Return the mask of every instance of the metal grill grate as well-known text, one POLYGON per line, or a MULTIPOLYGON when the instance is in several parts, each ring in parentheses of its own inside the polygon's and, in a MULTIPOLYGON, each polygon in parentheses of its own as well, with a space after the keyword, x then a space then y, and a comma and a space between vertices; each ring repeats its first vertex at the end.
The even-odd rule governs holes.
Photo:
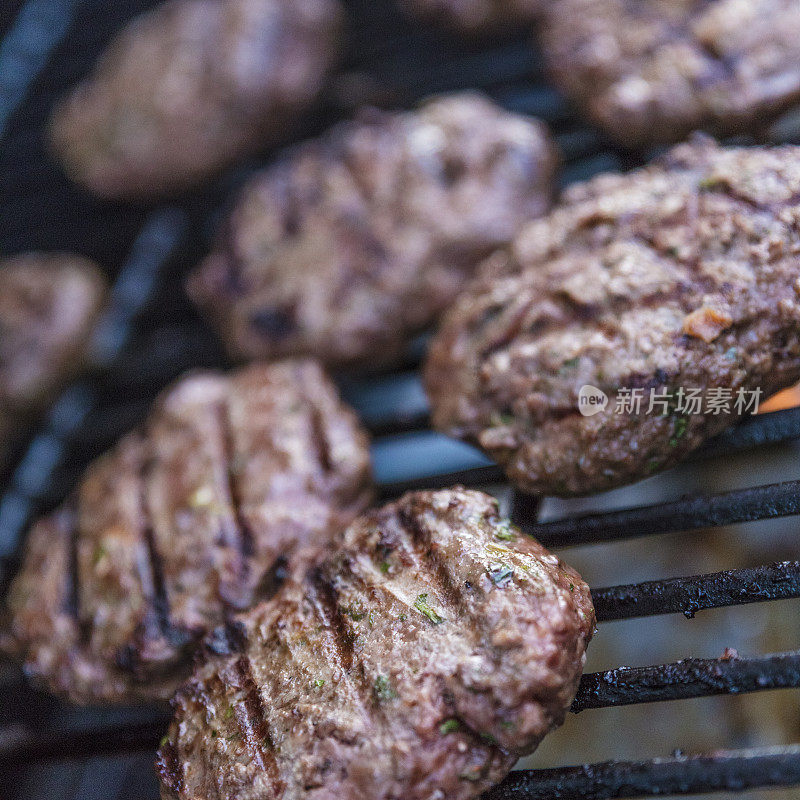
MULTIPOLYGON (((189 366, 225 366, 218 347, 181 295, 179 279, 209 241, 217 209, 253 164, 155 213, 98 203, 67 184, 44 155, 40 131, 52 100, 82 73, 114 30, 153 0, 105 4, 90 0, 32 0, 11 4, 0 21, 0 205, 4 222, 0 234, 0 252, 38 247, 73 248, 98 258, 116 276, 112 307, 96 336, 92 374, 63 392, 0 487, 0 556, 4 580, 13 572, 21 535, 35 516, 57 504, 79 477, 84 465, 143 417, 155 393, 189 366)), ((403 106, 433 92, 480 87, 509 109, 544 116, 553 128, 565 159, 564 183, 640 163, 629 154, 611 150, 596 131, 586 127, 542 77, 538 56, 527 40, 467 44, 400 18, 387 0, 349 0, 354 29, 344 70, 329 89, 323 110, 308 125, 308 134, 366 101, 403 106)), ((85 776, 110 767, 101 757, 153 750, 165 727, 164 713, 147 709, 93 710, 70 709, 25 687, 15 668, 0 666, 0 795, 33 766, 55 761, 53 771, 22 783, 31 797, 87 797, 85 776)), ((617 761, 579 767, 515 772, 489 795, 494 800, 534 800, 538 798, 603 798, 727 791, 800 784, 800 745, 633 762, 617 761)), ((340 381, 344 396, 357 408, 376 437, 374 454, 382 499, 408 490, 461 483, 480 487, 504 481, 501 472, 478 453, 429 433, 427 407, 415 370, 425 339, 412 348, 403 372, 340 381)), ((552 548, 603 542, 800 514, 800 481, 788 481, 541 523, 537 499, 516 495, 512 505, 515 521, 552 548)), ((800 686, 800 651, 740 659, 733 651, 718 659, 688 659, 665 665, 617 669, 585 675, 572 711, 800 686)), ((600 622, 683 612, 688 618, 701 610, 800 597, 800 561, 787 561, 766 566, 595 589, 593 594, 600 622)), ((752 418, 707 444, 694 458, 708 461, 800 439, 800 408, 752 418)), ((122 785, 131 778, 127 766, 117 768, 104 797, 125 796, 122 785)), ((138 797, 155 797, 155 784, 134 772, 138 797)))

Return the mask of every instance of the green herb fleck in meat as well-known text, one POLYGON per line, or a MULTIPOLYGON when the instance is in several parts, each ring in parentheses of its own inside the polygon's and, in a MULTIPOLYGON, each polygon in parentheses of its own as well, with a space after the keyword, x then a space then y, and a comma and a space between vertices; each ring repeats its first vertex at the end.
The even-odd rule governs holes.
POLYGON ((378 675, 375 680, 374 687, 373 686, 375 695, 379 701, 390 701, 396 699, 398 696, 387 677, 383 675, 378 675))
POLYGON ((97 566, 101 560, 105 558, 108 553, 103 543, 101 542, 95 546, 92 556, 92 562, 93 566, 97 566))
POLYGON ((447 720, 440 725, 440 731, 441 735, 446 735, 458 731, 460 727, 459 720, 452 718, 447 720))
POLYGON ((506 412, 495 412, 491 414, 490 422, 492 427, 504 427, 512 425, 516 419, 513 414, 506 412))
POLYGON ((362 620, 368 615, 362 608, 351 605, 341 607, 341 612, 355 622, 358 622, 362 620))
POLYGON ((414 604, 415 609, 428 618, 433 624, 437 625, 443 623, 445 620, 429 605, 427 592, 418 596, 414 604))
POLYGON ((574 369, 578 367, 581 357, 577 356, 569 359, 563 362, 559 370, 562 375, 569 371, 574 369))

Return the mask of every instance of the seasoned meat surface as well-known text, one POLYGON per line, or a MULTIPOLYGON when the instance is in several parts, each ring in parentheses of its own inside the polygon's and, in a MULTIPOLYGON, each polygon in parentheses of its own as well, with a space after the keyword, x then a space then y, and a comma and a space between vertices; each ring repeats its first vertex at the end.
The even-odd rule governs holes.
POLYGON ((275 588, 283 571, 297 569, 297 562, 315 558, 365 505, 370 495, 370 476, 366 437, 352 412, 342 406, 331 383, 314 362, 283 362, 269 366, 257 365, 229 376, 206 372, 186 377, 163 395, 142 431, 129 435, 90 468, 71 503, 33 528, 21 571, 12 585, 9 602, 16 644, 32 677, 76 702, 168 699, 188 671, 198 639, 275 588))
POLYGON ((337 53, 341 13, 337 0, 170 0, 130 22, 101 58, 93 74, 58 105, 51 122, 51 141, 69 176, 99 195, 111 197, 146 197, 176 191, 202 180, 236 159, 288 139, 297 118, 311 106, 337 53))
POLYGON ((234 358, 250 358, 310 354, 336 366, 387 364, 400 358, 411 335, 430 325, 484 256, 511 239, 521 222, 544 212, 550 207, 556 158, 549 135, 539 122, 504 112, 479 95, 463 94, 433 100, 416 112, 390 113, 368 110, 356 121, 338 125, 321 138, 302 145, 255 178, 245 190, 221 234, 216 249, 190 279, 190 295, 217 326, 234 358))
POLYGON ((174 699, 175 717, 157 761, 164 799, 234 797, 248 800, 354 798, 419 800, 436 798, 471 799, 504 777, 519 756, 531 752, 550 730, 561 723, 576 691, 595 618, 588 588, 574 571, 499 517, 496 501, 482 493, 458 489, 414 493, 356 520, 345 533, 339 549, 296 583, 290 583, 270 602, 261 604, 230 628, 227 644, 202 662, 174 699))
POLYGON ((402 6, 406 8, 412 13, 425 19, 431 19, 467 34, 483 34, 509 30, 531 24, 537 19, 545 4, 545 0, 400 0, 402 6))
POLYGON ((552 77, 605 131, 622 144, 634 147, 657 142, 676 142, 695 129, 703 128, 719 135, 753 132, 800 100, 800 4, 795 0, 560 0, 547 6, 540 31, 544 54, 552 77))
POLYGON ((79 367, 85 356, 90 332, 100 313, 105 295, 105 280, 96 266, 83 257, 67 254, 28 253, 0 261, 0 456, 19 429, 21 421, 38 410, 79 367))
POLYGON ((642 478, 673 464, 752 409, 756 389, 763 399, 800 379, 800 147, 725 149, 699 136, 652 165, 627 175, 603 175, 568 190, 563 205, 522 231, 511 248, 488 259, 481 274, 454 304, 430 350, 425 372, 436 427, 479 444, 501 464, 514 482, 530 492, 561 495, 581 494, 607 489, 642 478), (606 409, 589 417, 579 414, 579 392, 584 385, 602 390, 609 397, 606 409), (702 403, 689 403, 691 389, 702 403), (634 391, 643 397, 637 413, 634 391))

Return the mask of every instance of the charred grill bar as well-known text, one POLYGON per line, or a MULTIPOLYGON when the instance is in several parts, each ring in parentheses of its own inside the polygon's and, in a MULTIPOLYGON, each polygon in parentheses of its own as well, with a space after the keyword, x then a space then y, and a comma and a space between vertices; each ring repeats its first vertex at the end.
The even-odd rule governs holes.
MULTIPOLYGON (((25 3, 22 19, 29 27, 31 15, 68 7, 76 22, 65 45, 57 49, 39 78, 30 75, 28 100, 19 91, 0 93, 0 113, 3 123, 0 167, 11 179, 0 200, 8 211, 8 227, 0 233, 0 247, 11 252, 29 245, 28 231, 36 231, 30 245, 49 246, 95 242, 100 259, 112 264, 121 252, 130 253, 118 276, 112 309, 97 346, 95 374, 62 394, 11 475, 0 486, 0 554, 3 573, 13 569, 15 548, 32 518, 64 496, 85 463, 140 418, 152 396, 180 370, 193 365, 219 366, 218 351, 178 293, 165 288, 164 277, 180 275, 199 255, 179 232, 172 240, 154 219, 175 220, 173 208, 148 219, 136 210, 111 232, 108 211, 88 204, 46 167, 36 133, 51 98, 75 77, 76 63, 87 67, 106 37, 127 17, 154 2, 137 0, 122 8, 93 3, 25 3), (73 208, 81 224, 53 226, 52 207, 41 201, 44 188, 51 204, 73 208), (151 303, 152 288, 160 283, 163 289, 151 303)), ((311 132, 365 102, 405 106, 432 92, 481 87, 510 110, 544 116, 553 129, 565 160, 564 183, 584 179, 599 171, 638 165, 628 153, 612 150, 596 131, 586 128, 560 96, 544 81, 539 61, 525 38, 509 43, 466 44, 397 19, 388 2, 348 0, 361 23, 352 43, 353 58, 327 98, 327 107, 311 132)), ((631 762, 619 761, 576 767, 516 772, 487 796, 492 800, 598 799, 707 792, 800 784, 800 745, 631 762)), ((664 504, 542 523, 538 522, 538 500, 518 495, 514 504, 516 521, 553 547, 800 514, 800 482, 791 481, 713 495, 685 498, 664 504)), ((750 658, 690 659, 672 664, 585 674, 573 710, 800 686, 800 653, 791 652, 750 658)), ((162 714, 118 716, 70 714, 66 722, 32 725, 24 710, 31 696, 17 678, 0 677, 6 707, 19 708, 19 718, 0 725, 0 766, 4 769, 49 759, 89 759, 102 754, 153 750, 162 735, 166 719, 162 714)), ((671 613, 691 615, 705 609, 800 597, 800 561, 747 569, 597 589, 593 593, 600 622, 671 613)), ((375 435, 395 436, 427 430, 427 406, 412 374, 406 372, 355 383, 346 394, 357 407, 373 409, 364 416, 375 435)), ((800 438, 800 408, 753 417, 699 449, 695 458, 713 459, 800 438)), ((463 483, 474 486, 503 482, 502 472, 493 465, 455 471, 431 469, 428 463, 411 479, 383 481, 379 489, 385 499, 409 490, 463 483)), ((178 213, 192 240, 209 240, 207 218, 231 184, 224 182, 209 195, 186 200, 178 213)), ((58 42, 46 37, 33 46, 54 47, 58 42)), ((37 66, 48 60, 46 51, 29 61, 37 66)), ((19 47, 19 33, 11 25, 11 45, 19 47)), ((413 367, 419 356, 411 354, 407 367, 413 367)))
POLYGON ((547 546, 556 548, 596 542, 605 542, 635 537, 721 526, 800 514, 800 481, 788 481, 781 483, 731 491, 715 495, 700 495, 687 497, 676 501, 606 513, 587 515, 558 521, 541 523, 526 518, 518 518, 514 521, 527 533, 535 537, 547 546))
POLYGON ((638 668, 620 668, 603 672, 584 675, 577 695, 571 709, 575 714, 585 710, 650 702, 659 702, 727 694, 737 694, 771 689, 800 688, 800 651, 747 659, 725 656, 719 659, 688 659, 666 665, 638 668))
MULTIPOLYGON (((730 654, 717 659, 688 659, 669 664, 637 668, 622 668, 584 675, 572 708, 572 712, 626 705, 800 687, 800 655, 799 651, 751 658, 730 654)), ((800 562, 784 562, 772 566, 607 588, 592 591, 599 622, 670 613, 692 613, 705 609, 800 597, 800 562)), ((39 734, 22 729, 0 731, 0 764, 148 749, 157 742, 169 717, 157 715, 152 720, 131 724, 112 724, 95 727, 89 734, 80 728, 39 734)))
POLYGON ((756 568, 727 571, 706 575, 647 582, 593 590, 593 602, 600 622, 671 613, 682 613, 690 618, 701 610, 754 603, 765 601, 800 597, 800 562, 794 561, 756 568))
POLYGON ((631 762, 613 761, 584 766, 511 773, 507 779, 486 796, 486 800, 606 800, 614 798, 696 794, 719 791, 741 791, 754 788, 788 786, 800 783, 800 746, 783 747, 688 757, 680 755, 670 758, 631 762))

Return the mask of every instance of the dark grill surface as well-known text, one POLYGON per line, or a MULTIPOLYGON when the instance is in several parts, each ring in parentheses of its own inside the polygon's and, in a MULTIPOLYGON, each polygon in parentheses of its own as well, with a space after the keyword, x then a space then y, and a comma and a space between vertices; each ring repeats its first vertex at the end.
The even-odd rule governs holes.
MULTIPOLYGON (((0 16, 0 254, 35 248, 76 250, 98 259, 115 279, 111 308, 95 339, 91 374, 67 389, 49 411, 14 464, 0 467, 0 576, 4 583, 13 572, 21 539, 32 518, 56 505, 74 484, 85 465, 143 417, 155 393, 188 367, 226 365, 215 339, 199 322, 182 294, 180 278, 206 248, 225 198, 262 158, 158 209, 100 203, 68 184, 44 153, 41 132, 53 99, 87 71, 104 43, 129 17, 154 3, 150 0, 110 3, 97 0, 6 0, 0 16)), ((507 108, 544 117, 552 125, 565 160, 564 183, 582 179, 601 171, 634 167, 641 159, 609 148, 600 135, 582 123, 542 75, 540 61, 526 37, 506 41, 462 42, 436 30, 408 23, 384 0, 350 0, 351 42, 344 69, 330 86, 321 109, 302 132, 310 135, 365 102, 404 107, 431 93, 473 87, 486 91, 507 108)), ((155 800, 157 790, 151 767, 153 749, 166 726, 164 712, 142 709, 83 710, 69 708, 26 687, 14 666, 0 666, 0 797, 155 800)), ((800 745, 630 762, 616 761, 579 767, 515 772, 489 796, 493 798, 603 798, 727 791, 800 784, 800 745)), ((424 337, 410 350, 405 368, 394 373, 340 380, 345 397, 359 409, 376 438, 374 455, 381 496, 388 499, 405 490, 462 483, 474 486, 502 483, 500 470, 474 451, 429 432, 426 405, 415 369, 425 345, 424 337)), ((784 482, 545 522, 539 520, 539 501, 522 495, 513 498, 513 516, 524 529, 554 548, 797 515, 800 511, 799 481, 784 482)), ((617 669, 585 675, 572 711, 800 686, 800 651, 743 658, 728 651, 720 659, 689 659, 657 666, 617 669)), ((597 589, 593 592, 600 622, 681 613, 800 597, 800 561, 786 561, 759 567, 597 589)), ((694 458, 709 461, 797 439, 800 434, 800 408, 752 418, 705 446, 694 458)))

